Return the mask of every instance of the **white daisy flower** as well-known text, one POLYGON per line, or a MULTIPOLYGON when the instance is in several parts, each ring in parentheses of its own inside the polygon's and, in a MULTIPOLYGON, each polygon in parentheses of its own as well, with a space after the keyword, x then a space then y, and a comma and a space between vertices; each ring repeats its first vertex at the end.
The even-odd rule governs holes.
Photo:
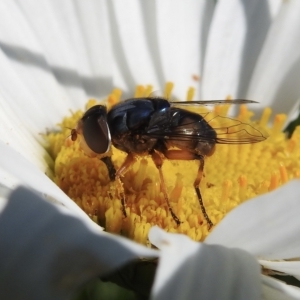
MULTIPOLYGON (((280 132, 286 118, 280 117, 271 130, 268 160, 256 160, 250 165, 259 177, 263 170, 273 168, 274 161, 279 167, 265 186, 263 180, 256 195, 279 188, 242 204, 225 216, 213 213, 214 220, 219 224, 210 232, 201 230, 200 244, 183 235, 166 233, 155 227, 150 230, 149 239, 159 250, 154 250, 117 236, 103 232, 50 178, 55 162, 45 147, 44 132, 58 129, 57 124, 72 111, 83 110, 88 98, 104 99, 114 88, 122 89, 125 98, 132 97, 137 85, 151 85, 160 91, 168 81, 175 82, 173 92, 177 98, 186 99, 186 89, 192 88, 194 99, 207 99, 244 98, 258 101, 257 111, 269 105, 275 113, 293 114, 297 108, 300 90, 297 80, 300 70, 298 45, 300 40, 300 3, 296 1, 210 1, 164 1, 159 3, 148 1, 95 1, 81 2, 69 1, 58 4, 52 1, 13 1, 0 3, 0 154, 1 213, 0 218, 0 291, 1 299, 66 299, 84 283, 93 278, 106 276, 140 257, 160 258, 151 293, 152 299, 218 298, 227 299, 300 299, 300 290, 262 274, 260 266, 300 278, 298 224, 300 186, 298 180, 282 185, 291 179, 299 177, 297 130, 293 139, 287 140, 280 132), (287 148, 275 143, 274 133, 287 148), (25 188, 16 189, 20 184, 38 193, 38 195, 25 188), (271 143, 277 144, 276 154, 271 143)), ((266 112, 260 123, 268 123, 266 112)), ((223 214, 235 206, 230 204, 223 214)), ((245 189, 238 193, 246 197, 245 189)), ((208 162, 206 172, 209 179, 209 166, 208 162)), ((222 191, 231 190, 228 184, 222 191)))

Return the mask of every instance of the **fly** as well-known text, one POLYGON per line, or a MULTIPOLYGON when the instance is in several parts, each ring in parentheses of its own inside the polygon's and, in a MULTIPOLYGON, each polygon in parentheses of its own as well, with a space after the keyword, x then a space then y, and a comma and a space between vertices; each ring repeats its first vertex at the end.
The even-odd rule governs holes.
POLYGON ((172 160, 199 160, 199 168, 194 182, 194 186, 202 213, 210 229, 213 225, 206 211, 199 186, 203 175, 205 157, 210 156, 214 153, 216 144, 246 144, 260 142, 267 139, 259 130, 249 124, 230 118, 218 116, 207 119, 209 113, 199 114, 175 106, 200 105, 236 104, 256 103, 255 101, 239 99, 233 100, 194 101, 170 102, 163 98, 146 98, 133 98, 114 105, 108 113, 104 105, 97 105, 87 110, 78 123, 76 129, 72 129, 72 140, 76 139, 78 134, 82 135, 81 146, 87 155, 94 156, 107 153, 110 148, 111 144, 120 150, 127 153, 125 160, 119 169, 115 170, 110 157, 105 157, 101 159, 107 166, 111 180, 116 180, 120 194, 123 213, 126 218, 125 201, 125 196, 120 177, 121 178, 135 161, 138 156, 150 155, 159 173, 161 188, 170 213, 178 226, 181 222, 174 212, 170 204, 163 176, 162 167, 164 158, 172 160))

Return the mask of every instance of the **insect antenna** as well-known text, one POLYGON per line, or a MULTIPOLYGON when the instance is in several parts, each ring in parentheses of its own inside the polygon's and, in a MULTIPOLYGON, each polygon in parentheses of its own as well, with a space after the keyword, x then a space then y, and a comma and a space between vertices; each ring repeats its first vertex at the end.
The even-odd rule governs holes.
POLYGON ((71 131, 70 135, 69 134, 66 138, 67 140, 70 136, 71 137, 71 139, 73 142, 77 140, 78 134, 76 129, 75 128, 63 127, 70 130, 71 130, 71 131))

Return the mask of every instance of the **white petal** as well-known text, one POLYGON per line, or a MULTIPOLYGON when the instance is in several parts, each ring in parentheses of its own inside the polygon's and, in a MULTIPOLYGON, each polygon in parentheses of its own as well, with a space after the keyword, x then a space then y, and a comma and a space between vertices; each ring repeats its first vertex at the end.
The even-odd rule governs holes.
MULTIPOLYGON (((59 115, 59 111, 66 113, 71 106, 71 100, 65 91, 58 84, 43 54, 43 50, 26 19, 18 7, 12 2, 1 2, 0 5, 1 16, 0 21, 0 29, 1 49, 6 56, 14 72, 10 71, 7 79, 4 72, 6 71, 8 63, 5 61, 5 68, 0 77, 0 85, 2 89, 10 95, 12 99, 21 106, 26 100, 26 106, 31 104, 24 98, 22 103, 18 97, 14 97, 15 94, 21 94, 18 90, 19 85, 13 85, 14 81, 9 84, 10 78, 16 77, 34 96, 31 103, 43 102, 48 104, 48 111, 44 109, 44 116, 59 115), (12 91, 12 86, 16 90, 12 91)), ((3 56, 0 60, 4 61, 3 56)), ((28 91, 25 95, 27 97, 28 91)))
POLYGON ((267 1, 249 1, 232 0, 228 1, 219 1, 216 6, 209 35, 205 59, 205 63, 203 73, 203 99, 223 99, 230 95, 234 98, 245 97, 246 90, 258 55, 261 49, 270 24, 272 20, 270 10, 274 13, 276 10, 275 4, 270 8, 267 1))
POLYGON ((159 263, 152 292, 152 299, 231 299, 260 299, 261 296, 260 268, 255 258, 243 251, 236 249, 229 249, 219 246, 210 246, 192 241, 185 235, 167 233, 157 227, 152 227, 149 233, 149 238, 151 242, 161 250, 159 263))
POLYGON ((46 202, 30 191, 20 187, 11 196, 6 207, 0 215, 0 238, 1 242, 0 253, 0 276, 1 280, 0 293, 2 299, 67 299, 81 285, 91 279, 108 273, 130 261, 141 256, 148 256, 153 257, 157 256, 158 252, 119 237, 117 238, 109 234, 92 232, 77 218, 62 214, 52 205, 46 202))
POLYGON ((92 226, 93 222, 88 217, 63 191, 59 189, 52 180, 34 165, 7 145, 0 141, 0 182, 4 185, 11 189, 15 188, 18 184, 24 184, 41 193, 52 200, 65 206, 75 215, 82 219, 88 226, 92 226))
POLYGON ((8 188, 2 185, 0 185, 0 215, 1 213, 6 206, 8 202, 8 197, 11 192, 12 191, 8 188))
POLYGON ((0 91, 0 117, 1 121, 0 132, 1 141, 19 153, 38 167, 40 170, 45 171, 48 167, 47 163, 52 161, 48 154, 38 141, 39 136, 33 131, 34 125, 30 122, 26 123, 27 117, 22 118, 22 109, 19 107, 15 107, 14 102, 9 102, 7 98, 3 98, 0 91))
POLYGON ((77 72, 76 63, 76 57, 68 38, 66 36, 64 28, 65 28, 66 18, 62 23, 58 11, 59 7, 54 5, 49 0, 41 0, 38 5, 33 1, 29 1, 25 3, 22 1, 17 1, 21 11, 25 17, 29 25, 41 46, 46 59, 57 79, 61 82, 70 98, 80 107, 80 101, 82 106, 86 98, 81 81, 77 72))
POLYGON ((270 277, 264 276, 262 274, 263 290, 263 299, 274 300, 289 300, 296 299, 294 300, 300 299, 300 289, 294 286, 288 285, 285 283, 270 277))
MULTIPOLYGON (((74 13, 70 14, 69 11, 69 7, 59 16, 64 20, 68 15, 68 20, 65 25, 68 30, 68 34, 72 40, 73 50, 77 51, 77 69, 79 73, 86 92, 88 96, 99 97, 105 97, 111 92, 112 88, 113 61, 112 56, 112 49, 107 8, 106 1, 91 0, 93 1, 78 1, 74 5, 74 1, 70 1, 70 5, 74 13)), ((56 6, 61 7, 61 2, 56 6)))
POLYGON ((266 268, 272 270, 281 272, 294 276, 300 276, 300 261, 275 261, 259 260, 259 263, 266 268))
POLYGON ((293 106, 295 102, 300 96, 300 87, 298 81, 300 74, 300 55, 298 48, 300 41, 300 33, 299 29, 300 23, 300 2, 296 0, 283 1, 281 9, 270 30, 254 71, 247 95, 247 97, 264 103, 266 105, 272 105, 272 109, 277 113, 284 112, 288 112, 293 106))
POLYGON ((282 2, 282 0, 267 0, 268 5, 270 14, 270 17, 273 21, 275 17, 276 17, 280 10, 282 2))
POLYGON ((196 79, 202 75, 201 73, 208 30, 215 4, 215 2, 210 0, 202 1, 204 0, 175 1, 169 0, 167 1, 156 2, 156 25, 154 22, 147 25, 154 27, 156 38, 152 53, 159 50, 159 54, 157 63, 159 83, 163 83, 167 81, 171 81, 175 83, 174 88, 174 95, 182 100, 186 99, 186 96, 188 87, 194 87, 196 90, 195 99, 199 99, 200 95, 200 81, 196 79))
POLYGON ((114 79, 115 85, 122 88, 127 96, 133 96, 127 91, 133 91, 136 84, 152 84, 155 90, 162 90, 166 81, 174 81, 174 95, 185 100, 188 86, 198 87, 199 81, 192 78, 200 75, 202 53, 201 53, 207 32, 207 28, 214 5, 214 1, 197 1, 178 1, 175 6, 172 1, 154 2, 133 1, 125 2, 116 1, 112 3, 108 2, 114 57, 116 61, 114 79))
MULTIPOLYGON (((300 98, 296 101, 295 102, 293 106, 290 110, 287 115, 287 117, 286 121, 284 125, 284 128, 291 122, 298 118, 299 114, 300 102, 300 98)), ((285 113, 287 113, 286 111, 285 113)))
POLYGON ((244 249, 246 251, 262 259, 284 259, 300 257, 300 217, 300 204, 299 200, 300 196, 300 180, 295 180, 269 193, 258 197, 252 200, 250 200, 239 206, 228 214, 216 227, 207 238, 205 242, 209 244, 217 244, 229 247, 244 249))
POLYGON ((156 88, 158 87, 157 72, 157 63, 154 56, 150 53, 152 38, 146 30, 152 30, 153 18, 155 15, 155 11, 151 2, 144 2, 136 0, 132 1, 108 1, 107 6, 109 17, 113 51, 114 67, 114 85, 122 89, 125 93, 124 97, 131 96, 135 88, 136 84, 153 84, 156 88))
POLYGON ((96 97, 104 96, 111 91, 112 84, 111 78, 112 70, 111 45, 110 44, 107 15, 104 2, 94 1, 89 1, 85 3, 70 1, 65 1, 62 3, 57 3, 47 0, 42 0, 37 7, 35 1, 28 1, 26 4, 22 1, 18 1, 18 3, 33 29, 39 40, 42 46, 48 62, 54 72, 60 84, 66 88, 72 99, 77 105, 82 106, 86 101, 87 97, 82 88, 83 86, 89 95, 96 97))

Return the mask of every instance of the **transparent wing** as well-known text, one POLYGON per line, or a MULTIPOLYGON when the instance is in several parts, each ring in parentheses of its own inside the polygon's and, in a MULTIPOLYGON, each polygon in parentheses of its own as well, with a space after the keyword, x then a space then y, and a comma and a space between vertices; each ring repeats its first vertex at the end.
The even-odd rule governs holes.
POLYGON ((255 143, 263 141, 267 138, 267 134, 260 129, 248 123, 243 122, 239 120, 227 117, 217 116, 210 118, 209 117, 210 114, 207 114, 206 121, 210 124, 217 135, 216 143, 225 144, 242 144, 255 143))
POLYGON ((160 139, 175 139, 179 141, 186 141, 193 140, 210 142, 210 141, 221 144, 246 144, 255 143, 263 141, 267 138, 267 134, 261 130, 252 125, 239 120, 220 116, 210 112, 203 114, 201 114, 203 118, 200 122, 207 123, 211 126, 204 126, 200 129, 194 129, 200 126, 193 126, 193 124, 200 123, 198 122, 190 122, 180 126, 173 127, 163 126, 166 124, 161 124, 161 126, 157 126, 146 134, 152 137, 160 139))
POLYGON ((169 101, 170 104, 176 106, 176 105, 180 106, 199 105, 209 106, 210 105, 221 105, 226 104, 231 105, 231 104, 235 105, 248 104, 255 103, 259 103, 257 102, 252 100, 240 99, 236 99, 232 100, 205 100, 187 101, 169 101))

